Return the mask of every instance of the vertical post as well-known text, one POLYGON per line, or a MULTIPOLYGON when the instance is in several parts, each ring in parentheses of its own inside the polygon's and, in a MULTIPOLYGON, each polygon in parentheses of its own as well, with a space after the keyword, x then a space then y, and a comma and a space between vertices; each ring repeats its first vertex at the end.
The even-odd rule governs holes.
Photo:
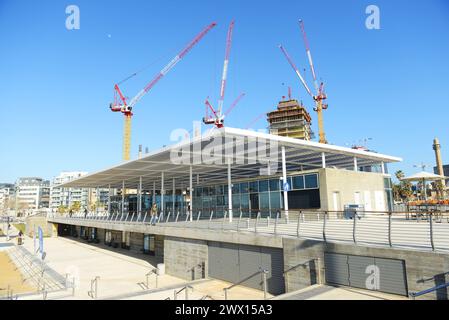
POLYGON ((388 236, 389 246, 392 247, 392 212, 389 212, 388 215, 388 236))
POLYGON ((172 190, 173 188, 172 197, 172 212, 175 212, 175 207, 176 195, 176 191, 175 178, 173 178, 173 185, 172 190))
POLYGON ((316 271, 317 281, 320 286, 322 284, 321 275, 321 261, 318 257, 315 261, 316 263, 316 271))
POLYGON ((193 221, 193 215, 192 217, 193 207, 193 170, 192 166, 190 166, 189 171, 189 190, 190 204, 190 208, 188 213, 190 217, 190 221, 193 221))
POLYGON ((95 204, 96 210, 96 214, 98 217, 99 212, 100 196, 99 192, 99 188, 97 186, 96 189, 96 206, 95 204))
POLYGON ((121 209, 121 214, 122 216, 124 215, 124 211, 125 195, 125 182, 123 179, 122 184, 122 192, 121 209))
POLYGON ((326 237, 326 224, 328 216, 328 212, 326 211, 324 212, 323 223, 323 241, 326 242, 327 242, 326 237))
POLYGON ((138 197, 137 202, 138 200, 137 207, 138 215, 138 219, 140 218, 142 210, 142 178, 140 175, 139 180, 138 197))
POLYGON ((300 220, 302 212, 300 211, 298 215, 297 228, 297 237, 301 236, 300 235, 300 220))
POLYGON ((385 174, 385 163, 383 162, 381 162, 381 170, 382 174, 385 174))
POLYGON ((322 154, 322 168, 326 168, 326 155, 323 151, 322 154))
MULTIPOLYGON (((285 148, 283 145, 281 150, 282 156, 282 162, 283 184, 286 184, 287 182, 286 162, 286 159, 285 148)), ((288 193, 285 189, 284 191, 283 194, 285 217, 286 215, 287 223, 288 221, 288 193)))
POLYGON ((108 190, 108 215, 110 214, 111 208, 111 186, 109 183, 108 190))
POLYGON ((153 187, 152 200, 152 204, 156 203, 156 183, 157 182, 153 181, 153 187))
POLYGON ((357 157, 354 157, 354 171, 358 172, 356 171, 358 171, 358 166, 357 157))
POLYGON ((225 300, 228 300, 228 289, 226 288, 224 288, 224 292, 225 300))
POLYGON ((263 270, 262 273, 263 286, 264 296, 264 300, 268 299, 267 298, 267 272, 268 272, 267 270, 263 270))
POLYGON ((164 182, 165 176, 163 171, 161 174, 161 207, 160 209, 162 213, 164 210, 164 197, 165 191, 164 182))
POLYGON ((233 215, 232 208, 233 207, 232 200, 232 185, 231 166, 231 161, 229 157, 228 159, 228 166, 227 170, 228 182, 228 206, 229 218, 229 222, 232 222, 233 215))
POLYGON ((429 214, 429 224, 430 238, 430 242, 432 250, 433 251, 435 251, 434 239, 433 226, 433 214, 431 211, 429 214))
POLYGON ((356 222, 358 218, 357 214, 355 211, 353 218, 353 241, 356 245, 357 242, 356 235, 356 227, 357 223, 356 222))

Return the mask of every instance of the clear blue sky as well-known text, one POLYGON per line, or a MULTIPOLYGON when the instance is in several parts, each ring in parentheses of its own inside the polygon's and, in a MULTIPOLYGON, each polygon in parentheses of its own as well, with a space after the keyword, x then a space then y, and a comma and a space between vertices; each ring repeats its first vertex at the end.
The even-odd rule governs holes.
MULTIPOLYGON (((318 75, 327 83, 329 109, 324 114, 327 137, 331 143, 344 146, 368 137, 373 139, 368 146, 378 152, 404 157, 404 162, 389 169, 403 169, 407 174, 416 171, 413 165, 422 162, 434 165, 432 139, 437 135, 442 142, 444 163, 449 163, 449 136, 448 132, 449 106, 449 3, 443 0, 423 1, 365 1, 361 0, 281 1, 136 1, 44 1, 0 0, 0 90, 1 96, 0 182, 14 182, 17 177, 30 175, 50 178, 65 170, 94 171, 121 162, 123 116, 110 112, 108 106, 113 97, 113 84, 142 67, 150 65, 147 70, 123 85, 124 92, 131 97, 140 89, 199 31, 214 20, 219 24, 136 106, 133 121, 132 151, 135 156, 139 143, 154 150, 169 142, 170 132, 177 127, 190 129, 194 120, 200 120, 204 112, 204 100, 209 94, 216 105, 219 88, 226 33, 231 18, 236 20, 228 83, 226 106, 243 90, 247 95, 226 120, 229 127, 244 127, 260 114, 274 108, 281 96, 287 94, 287 85, 292 85, 294 97, 304 100, 313 116, 313 128, 317 132, 316 116, 311 102, 276 45, 283 43, 301 69, 308 67, 297 19, 304 18, 318 75), (81 13, 81 30, 69 31, 65 28, 65 7, 71 4, 79 5, 81 13), (365 29, 365 9, 370 3, 379 6, 381 15, 381 30, 365 29)), ((260 128, 267 126, 263 118, 253 127, 260 128)), ((310 85, 310 74, 307 68, 307 77, 310 85)))

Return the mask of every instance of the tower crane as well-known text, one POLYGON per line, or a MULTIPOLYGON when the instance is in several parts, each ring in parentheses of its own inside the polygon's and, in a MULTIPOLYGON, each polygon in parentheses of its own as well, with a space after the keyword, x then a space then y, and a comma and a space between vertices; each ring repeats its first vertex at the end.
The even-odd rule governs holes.
POLYGON ((221 129, 224 125, 224 119, 229 113, 237 104, 245 94, 243 93, 236 99, 228 110, 224 115, 223 113, 223 109, 228 69, 230 54, 232 42, 232 38, 235 21, 233 20, 230 24, 227 35, 225 55, 222 77, 221 83, 220 96, 218 103, 218 107, 216 111, 209 101, 208 97, 205 102, 206 108, 206 114, 203 119, 203 123, 208 124, 212 124, 221 129), (209 116, 208 112, 209 108, 213 115, 209 116))
MULTIPOLYGON (((112 112, 121 112, 124 116, 123 146, 123 160, 125 161, 130 160, 131 132, 131 120, 133 115, 132 110, 135 105, 139 102, 141 98, 153 88, 156 83, 160 80, 198 43, 210 30, 216 26, 216 22, 213 22, 200 32, 188 45, 165 66, 151 81, 128 102, 127 99, 123 94, 119 86, 122 82, 114 85, 114 102, 109 105, 112 112)), ((137 74, 135 73, 123 81, 125 81, 137 74)))
POLYGON ((307 85, 303 77, 291 58, 283 46, 279 44, 279 47, 285 56, 291 66, 299 78, 307 93, 312 97, 315 102, 315 106, 314 111, 317 112, 319 132, 319 142, 327 144, 327 141, 325 135, 323 118, 322 111, 327 109, 328 105, 323 102, 328 98, 324 91, 324 85, 323 81, 319 86, 318 84, 309 44, 307 38, 304 27, 304 24, 302 20, 299 20, 299 23, 306 49, 306 52, 308 59, 313 79, 315 91, 314 95, 307 85))

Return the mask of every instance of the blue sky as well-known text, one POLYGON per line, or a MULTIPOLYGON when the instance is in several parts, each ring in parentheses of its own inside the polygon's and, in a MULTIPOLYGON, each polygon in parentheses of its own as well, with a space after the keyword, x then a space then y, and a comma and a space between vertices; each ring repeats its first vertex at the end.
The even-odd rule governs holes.
MULTIPOLYGON (((17 177, 30 175, 50 178, 65 170, 95 171, 121 162, 123 117, 110 111, 108 105, 113 99, 113 84, 145 66, 146 70, 123 85, 126 95, 132 97, 195 35, 213 20, 219 24, 134 108, 132 150, 136 156, 138 143, 155 150, 168 143, 172 129, 192 127, 192 121, 200 120, 204 113, 204 100, 207 95, 217 104, 226 33, 231 18, 236 20, 225 105, 229 105, 242 91, 247 95, 227 118, 227 126, 244 128, 261 113, 273 109, 282 96, 287 94, 287 85, 293 86, 293 97, 303 100, 313 117, 313 129, 317 132, 316 114, 312 110, 312 103, 277 47, 282 42, 301 69, 307 68, 307 81, 312 85, 303 44, 297 22, 299 18, 304 19, 318 75, 326 82, 329 108, 324 115, 327 138, 331 143, 344 146, 369 137, 368 147, 382 153, 403 157, 405 162, 391 167, 390 171, 400 169, 410 174, 417 170, 413 165, 418 163, 435 164, 431 140, 436 136, 440 138, 445 163, 449 163, 448 109, 449 105, 449 3, 443 0, 395 1, 330 0, 314 1, 136 1, 48 1, 0 0, 0 89, 1 97, 0 182, 14 182, 17 177), (80 7, 81 29, 69 31, 65 27, 65 8, 72 3, 80 7), (380 7, 381 30, 368 30, 365 26, 365 9, 370 3, 380 7)), ((255 129, 266 127, 266 122, 262 119, 254 125, 255 129)))

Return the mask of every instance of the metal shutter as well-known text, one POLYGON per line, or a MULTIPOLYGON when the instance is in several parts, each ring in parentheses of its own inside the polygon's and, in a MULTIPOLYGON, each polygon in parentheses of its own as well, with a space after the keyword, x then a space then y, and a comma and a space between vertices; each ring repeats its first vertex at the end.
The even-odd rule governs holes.
POLYGON ((221 259, 220 244, 216 242, 210 242, 208 246, 208 269, 209 277, 215 278, 218 279, 222 279, 221 270, 222 270, 221 265, 221 259))
POLYGON ((349 285, 356 288, 368 289, 366 285, 366 281, 369 275, 366 273, 367 267, 375 265, 375 259, 371 257, 356 256, 348 255, 349 277, 349 285))
MULTIPOLYGON (((243 245, 239 245, 239 258, 240 276, 239 281, 251 276, 258 271, 261 266, 261 257, 260 248, 258 247, 243 245)), ((260 274, 251 277, 243 282, 242 285, 257 289, 262 290, 262 278, 260 274)))
POLYGON ((325 263, 325 270, 326 282, 330 284, 335 284, 349 286, 349 275, 348 260, 348 256, 346 255, 330 253, 325 253, 324 257, 325 263))
POLYGON ((272 294, 277 295, 285 292, 285 284, 283 272, 284 268, 283 251, 279 249, 265 247, 261 247, 261 267, 264 269, 270 271, 267 275, 267 291, 272 294))
POLYGON ((408 294, 407 284, 406 277, 405 262, 402 260, 385 259, 379 258, 375 258, 375 265, 379 268, 380 280, 380 287, 379 291, 384 292, 407 296, 408 294))
POLYGON ((225 243, 209 242, 208 253, 208 259, 209 277, 227 281, 232 283, 236 283, 252 275, 254 276, 244 281, 241 285, 261 290, 263 289, 261 274, 254 275, 261 268, 268 270, 267 279, 267 291, 272 294, 280 294, 285 292, 283 273, 283 253, 282 249, 269 248, 245 245, 240 245, 225 243))

